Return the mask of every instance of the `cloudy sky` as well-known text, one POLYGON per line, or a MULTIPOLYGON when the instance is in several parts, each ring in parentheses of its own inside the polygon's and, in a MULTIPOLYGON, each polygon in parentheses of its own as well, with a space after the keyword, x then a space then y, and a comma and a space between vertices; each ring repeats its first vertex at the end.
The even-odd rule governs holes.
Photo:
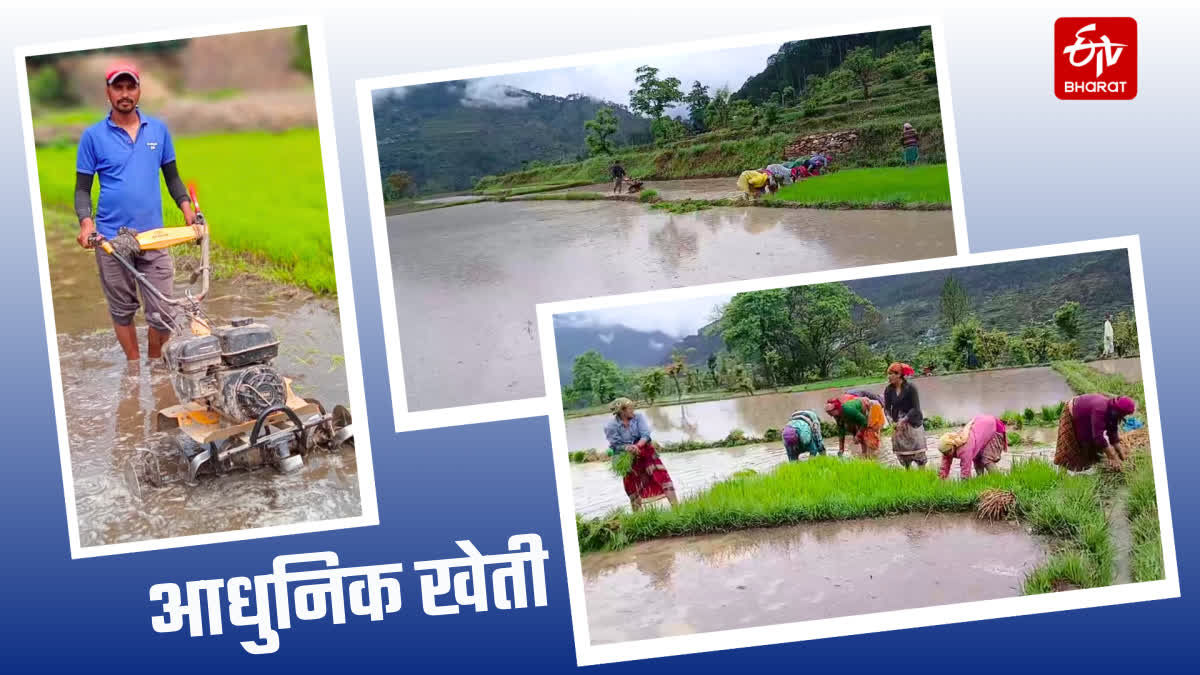
POLYGON ((641 331, 661 331, 674 337, 681 338, 693 334, 699 329, 713 320, 715 308, 729 302, 733 295, 722 295, 671 302, 557 315, 556 321, 578 327, 622 325, 641 331))
MULTIPOLYGON (((690 90, 693 81, 698 80, 709 87, 710 94, 721 86, 727 86, 734 92, 751 76, 765 69, 768 56, 775 53, 783 43, 773 43, 753 47, 656 57, 636 61, 607 63, 584 67, 559 69, 484 78, 468 83, 468 97, 494 104, 520 104, 501 95, 505 87, 513 87, 549 95, 565 96, 571 94, 580 94, 625 105, 629 103, 629 91, 635 87, 635 69, 643 64, 659 67, 659 77, 677 77, 681 82, 681 88, 685 94, 690 90)), ((377 95, 403 95, 402 90, 378 90, 377 95)))

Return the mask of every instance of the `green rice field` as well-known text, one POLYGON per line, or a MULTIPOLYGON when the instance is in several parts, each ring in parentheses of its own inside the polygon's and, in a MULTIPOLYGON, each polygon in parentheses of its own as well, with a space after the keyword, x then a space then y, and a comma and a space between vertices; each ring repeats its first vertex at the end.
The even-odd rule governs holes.
MULTIPOLYGON (((278 281, 306 287, 317 293, 334 294, 336 289, 319 135, 315 129, 300 129, 281 133, 254 132, 192 136, 174 139, 180 173, 186 183, 196 183, 200 205, 208 220, 214 246, 243 257, 256 274, 278 281)), ((44 210, 72 213, 76 150, 75 144, 40 147, 37 151, 39 182, 44 210)), ((182 216, 161 183, 166 225, 182 225, 182 216)), ((93 188, 93 202, 99 191, 98 180, 93 188)))
POLYGON ((945 164, 904 167, 890 167, 850 169, 811 178, 783 187, 774 195, 766 197, 766 202, 792 202, 818 207, 893 205, 942 205, 949 207, 951 200, 947 168, 945 164))

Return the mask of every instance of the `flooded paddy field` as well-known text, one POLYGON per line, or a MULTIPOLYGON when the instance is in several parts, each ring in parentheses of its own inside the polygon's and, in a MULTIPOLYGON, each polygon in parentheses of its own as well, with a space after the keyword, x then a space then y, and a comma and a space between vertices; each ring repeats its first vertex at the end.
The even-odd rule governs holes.
POLYGON ((1047 546, 1017 523, 984 521, 962 514, 913 514, 879 519, 813 523, 768 529, 751 529, 715 535, 670 538, 639 543, 615 552, 586 554, 582 560, 588 623, 592 644, 609 643, 1016 596, 1020 594, 1024 576, 1044 559, 1047 546))
MULTIPOLYGON (((307 453, 304 469, 285 476, 270 468, 202 477, 192 485, 180 479, 174 433, 155 432, 155 412, 176 402, 164 365, 146 360, 144 320, 137 318, 143 354, 141 363, 127 363, 112 333, 111 322, 99 285, 93 252, 80 250, 69 237, 50 232, 47 239, 72 476, 80 541, 83 547, 358 516, 361 510, 354 448, 307 453), (157 457, 170 482, 161 487, 138 486, 126 474, 131 460, 144 452, 157 457)), ((214 281, 204 308, 213 318, 252 317, 271 325, 280 341, 280 352, 274 363, 281 373, 291 378, 297 395, 317 398, 328 408, 349 403, 339 319, 335 301, 320 299, 298 289, 244 278, 231 281, 214 281)))
POLYGON ((956 252, 950 211, 922 211, 719 208, 679 215, 650 210, 644 204, 610 201, 513 201, 463 205, 389 217, 388 229, 408 406, 413 411, 543 396, 544 382, 535 323, 536 303, 951 255, 956 252))

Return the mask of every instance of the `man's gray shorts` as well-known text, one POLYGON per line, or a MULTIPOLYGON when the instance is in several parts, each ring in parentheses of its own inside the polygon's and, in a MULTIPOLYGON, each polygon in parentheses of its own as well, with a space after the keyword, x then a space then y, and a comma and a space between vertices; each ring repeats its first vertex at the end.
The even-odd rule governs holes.
MULTIPOLYGON (((97 248, 96 255, 102 288, 114 323, 121 325, 130 325, 139 307, 139 293, 147 323, 160 331, 171 332, 173 328, 174 307, 161 302, 149 292, 139 287, 139 283, 125 267, 109 253, 97 248)), ((172 297, 174 280, 173 260, 166 249, 145 251, 132 257, 133 266, 143 275, 166 297, 172 297)))

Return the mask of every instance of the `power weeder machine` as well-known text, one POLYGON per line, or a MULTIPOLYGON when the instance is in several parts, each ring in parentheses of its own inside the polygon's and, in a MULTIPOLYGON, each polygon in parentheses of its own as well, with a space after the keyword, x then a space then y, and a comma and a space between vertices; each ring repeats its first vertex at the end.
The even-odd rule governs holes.
MULTIPOLYGON (((147 293, 175 309, 173 337, 164 346, 163 355, 177 403, 156 412, 156 429, 161 432, 178 430, 177 444, 185 462, 189 482, 202 473, 223 473, 230 470, 270 465, 287 474, 303 467, 303 454, 316 447, 331 449, 354 442, 349 410, 339 405, 329 411, 316 399, 299 397, 293 392, 290 381, 271 364, 279 352, 279 341, 270 326, 250 318, 235 318, 217 326, 204 312, 201 304, 210 289, 209 235, 198 236, 191 226, 153 229, 139 234, 124 228, 111 241, 94 234, 91 243, 118 260, 147 293), (200 266, 193 273, 188 286, 200 283, 198 293, 189 287, 181 297, 166 298, 132 263, 130 257, 146 250, 162 249, 190 243, 200 246, 200 266)), ((147 452, 135 457, 130 469, 136 482, 164 483, 156 456, 147 452)), ((193 187, 190 191, 198 223, 205 224, 193 187)))

